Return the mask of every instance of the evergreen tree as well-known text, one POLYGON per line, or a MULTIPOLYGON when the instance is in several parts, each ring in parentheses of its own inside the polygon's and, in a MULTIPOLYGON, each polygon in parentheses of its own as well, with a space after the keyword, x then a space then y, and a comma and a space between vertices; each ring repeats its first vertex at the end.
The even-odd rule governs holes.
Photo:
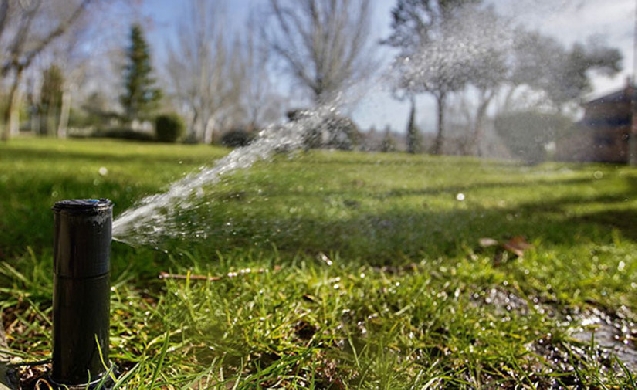
POLYGON ((123 70, 124 84, 125 91, 120 97, 120 102, 125 111, 126 117, 130 120, 148 118, 157 105, 161 97, 161 90, 155 87, 155 80, 152 76, 153 70, 151 62, 150 51, 148 44, 143 34, 142 27, 138 24, 134 24, 131 29, 130 40, 130 44, 126 51, 126 58, 127 62, 123 70))
POLYGON ((63 90, 65 81, 63 73, 59 66, 52 64, 43 73, 43 80, 40 92, 40 102, 39 106, 40 120, 40 131, 41 135, 48 135, 56 127, 62 103, 63 90))
POLYGON ((407 127, 407 146, 407 152, 412 154, 421 153, 422 151, 422 137, 419 129, 415 122, 416 110, 415 104, 415 100, 412 96, 411 105, 409 117, 407 127))

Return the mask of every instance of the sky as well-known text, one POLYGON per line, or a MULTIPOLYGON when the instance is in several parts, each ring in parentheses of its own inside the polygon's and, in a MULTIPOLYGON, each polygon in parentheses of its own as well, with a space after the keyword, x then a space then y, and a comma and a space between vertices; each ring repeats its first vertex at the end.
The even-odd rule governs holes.
MULTIPOLYGON (((614 78, 600 77, 593 77, 593 91, 587 98, 594 98, 622 87, 625 83, 626 77, 633 74, 633 38, 637 14, 637 0, 489 0, 499 12, 513 18, 515 22, 557 38, 567 46, 575 42, 584 42, 592 35, 601 36, 609 46, 618 48, 622 51, 624 59, 624 70, 614 78)), ((374 90, 363 99, 352 113, 354 119, 363 130, 372 126, 381 129, 388 125, 401 132, 405 128, 409 107, 404 103, 394 100, 389 92, 374 90)), ((174 33, 174 23, 181 14, 184 2, 176 0, 150 0, 145 3, 144 13, 154 21, 154 26, 147 34, 155 53, 160 56, 165 47, 166 36, 174 33)), ((375 40, 390 34, 391 12, 396 0, 372 0, 375 5, 375 40)), ((228 0, 228 16, 238 24, 243 23, 250 10, 263 5, 267 0, 228 0)), ((418 124, 426 131, 433 131, 435 127, 435 108, 433 99, 424 95, 418 99, 418 124)))

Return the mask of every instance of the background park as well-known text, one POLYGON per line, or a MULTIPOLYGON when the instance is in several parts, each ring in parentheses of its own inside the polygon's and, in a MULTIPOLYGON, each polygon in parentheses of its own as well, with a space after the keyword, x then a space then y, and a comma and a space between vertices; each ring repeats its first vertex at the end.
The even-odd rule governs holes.
MULTIPOLYGON (((473 0, 398 0, 387 3, 361 0, 264 0, 250 3, 194 0, 167 7, 164 2, 107 0, 41 1, 0 1, 1 88, 0 199, 0 301, 5 338, 2 356, 26 388, 46 388, 50 369, 53 277, 53 203, 66 199, 112 199, 116 232, 112 245, 110 358, 120 370, 114 388, 334 388, 636 388, 637 237, 636 216, 637 171, 628 164, 633 81, 624 81, 626 49, 591 32, 570 43, 512 18, 504 3, 473 0), (619 78, 619 86, 606 95, 595 86, 619 78), (386 11, 384 28, 377 27, 381 11, 386 11), (375 112, 390 107, 388 117, 375 112)), ((536 12, 558 11, 538 1, 536 12)), ((573 10, 596 6, 582 1, 573 10)))

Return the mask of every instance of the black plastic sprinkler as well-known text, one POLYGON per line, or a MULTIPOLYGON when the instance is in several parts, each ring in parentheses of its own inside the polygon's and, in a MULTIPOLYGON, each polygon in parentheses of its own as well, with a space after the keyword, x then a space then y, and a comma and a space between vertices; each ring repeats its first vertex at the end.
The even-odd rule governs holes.
POLYGON ((55 203, 53 208, 55 225, 54 258, 53 329, 53 353, 51 381, 60 388, 79 389, 106 389, 113 383, 108 377, 111 365, 108 359, 109 347, 110 285, 110 258, 112 211, 112 202, 105 199, 98 200, 66 200, 55 203))

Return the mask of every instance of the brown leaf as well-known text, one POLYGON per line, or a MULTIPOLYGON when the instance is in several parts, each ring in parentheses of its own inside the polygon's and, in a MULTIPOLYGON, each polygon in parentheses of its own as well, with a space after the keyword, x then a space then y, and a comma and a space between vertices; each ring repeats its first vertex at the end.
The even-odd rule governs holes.
POLYGON ((534 246, 526 241, 525 237, 521 236, 515 236, 506 242, 502 244, 502 247, 509 252, 519 257, 523 257, 525 251, 533 247, 534 246))

